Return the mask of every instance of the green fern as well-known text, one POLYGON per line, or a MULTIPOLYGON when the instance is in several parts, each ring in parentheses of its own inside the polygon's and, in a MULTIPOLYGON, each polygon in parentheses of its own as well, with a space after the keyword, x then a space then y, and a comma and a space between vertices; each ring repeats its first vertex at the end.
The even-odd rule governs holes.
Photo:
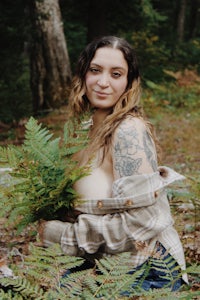
POLYGON ((89 170, 85 168, 78 167, 76 162, 72 160, 72 155, 86 145, 87 140, 85 131, 79 131, 78 137, 71 136, 71 123, 66 125, 64 131, 64 138, 62 142, 59 138, 52 139, 52 136, 47 129, 42 127, 34 118, 30 118, 26 125, 25 141, 21 147, 10 146, 6 148, 0 146, 0 165, 3 167, 9 167, 13 169, 9 172, 9 184, 5 185, 5 180, 0 185, 0 195, 4 204, 8 203, 10 212, 9 218, 11 222, 18 220, 18 229, 21 230, 29 224, 40 219, 62 219, 66 212, 73 207, 74 201, 78 199, 78 195, 73 188, 73 184, 79 179, 87 174, 89 170))
MULTIPOLYGON (((18 270, 15 269, 16 278, 0 278, 0 291, 2 288, 0 295, 0 299, 18 299, 64 300, 68 299, 85 300, 104 299, 108 300, 121 299, 161 299, 165 300, 188 299, 188 300, 197 299, 200 295, 200 291, 193 291, 187 287, 183 290, 179 292, 171 292, 168 288, 156 290, 144 291, 140 287, 144 279, 141 273, 148 273, 149 268, 145 264, 142 269, 135 272, 131 275, 127 274, 130 269, 130 262, 131 260, 130 253, 124 253, 110 257, 103 258, 96 262, 97 272, 93 269, 75 272, 63 277, 63 273, 67 270, 79 266, 83 263, 83 259, 64 255, 58 244, 48 248, 37 247, 31 244, 30 247, 30 254, 24 258, 23 264, 18 265, 18 270), (132 288, 135 283, 136 287, 132 288), (11 294, 13 298, 9 298, 11 294), (127 297, 125 292, 128 292, 127 297)), ((186 272, 191 273, 199 274, 199 266, 193 265, 186 272)), ((159 260, 158 267, 162 268, 164 264, 168 265, 169 261, 159 260)), ((153 262, 155 266, 155 259, 151 259, 149 267, 153 262)))
POLYGON ((14 279, 8 278, 5 278, 1 279, 1 284, 4 288, 7 287, 7 288, 12 287, 12 291, 15 292, 17 292, 18 295, 21 295, 22 299, 36 299, 41 300, 46 299, 42 296, 44 295, 44 291, 37 285, 36 284, 32 285, 26 278, 18 278, 14 279))
POLYGON ((16 294, 14 295, 12 290, 10 289, 6 291, 4 291, 1 287, 0 292, 0 299, 3 300, 24 300, 24 297, 20 296, 22 295, 16 294))

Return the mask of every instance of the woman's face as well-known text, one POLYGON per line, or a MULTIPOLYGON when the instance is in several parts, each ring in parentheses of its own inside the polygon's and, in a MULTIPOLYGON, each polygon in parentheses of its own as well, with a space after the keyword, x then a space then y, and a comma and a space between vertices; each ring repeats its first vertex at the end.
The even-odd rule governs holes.
POLYGON ((124 92, 127 86, 128 80, 127 81, 128 69, 128 65, 121 51, 117 49, 113 49, 108 47, 98 48, 94 57, 91 62, 85 78, 86 88, 86 95, 92 106, 97 108, 104 109, 109 109, 115 105, 120 97, 124 92))

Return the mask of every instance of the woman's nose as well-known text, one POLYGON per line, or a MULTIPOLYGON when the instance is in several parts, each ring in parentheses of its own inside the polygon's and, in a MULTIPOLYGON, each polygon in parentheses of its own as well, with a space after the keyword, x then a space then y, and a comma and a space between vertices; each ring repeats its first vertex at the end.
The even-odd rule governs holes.
POLYGON ((97 84, 102 87, 107 87, 109 84, 109 79, 107 74, 101 74, 101 75, 98 79, 97 84))

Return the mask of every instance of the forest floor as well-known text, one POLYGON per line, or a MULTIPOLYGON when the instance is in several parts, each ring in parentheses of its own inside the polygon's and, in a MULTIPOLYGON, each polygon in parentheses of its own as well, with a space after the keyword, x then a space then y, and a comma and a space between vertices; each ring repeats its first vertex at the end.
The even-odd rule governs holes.
MULTIPOLYGON (((200 226, 199 205, 200 201, 198 191, 195 195, 200 178, 199 170, 200 156, 200 120, 199 116, 200 110, 190 111, 182 109, 172 110, 174 109, 156 107, 151 111, 147 112, 147 115, 151 113, 151 122, 155 125, 157 134, 163 151, 162 158, 162 164, 171 167, 181 174, 185 175, 187 179, 181 188, 184 189, 192 189, 192 197, 172 197, 170 201, 175 222, 175 226, 178 231, 182 241, 186 257, 187 264, 194 263, 199 263, 200 259, 200 226)), ((28 228, 21 234, 17 236, 15 231, 11 230, 8 226, 4 227, 5 219, 0 219, 0 267, 6 256, 9 263, 17 262, 21 261, 23 256, 28 255, 28 249, 30 242, 36 243, 36 238, 34 228, 28 228)), ((23 142, 24 134, 24 125, 27 120, 23 120, 19 125, 10 127, 0 123, 0 145, 14 144, 19 145, 23 142)), ((47 115, 39 118, 38 119, 57 136, 61 134, 63 126, 67 119, 67 115, 66 106, 61 109, 51 112, 47 115)), ((200 290, 200 282, 192 276, 189 278, 192 290, 200 290)))

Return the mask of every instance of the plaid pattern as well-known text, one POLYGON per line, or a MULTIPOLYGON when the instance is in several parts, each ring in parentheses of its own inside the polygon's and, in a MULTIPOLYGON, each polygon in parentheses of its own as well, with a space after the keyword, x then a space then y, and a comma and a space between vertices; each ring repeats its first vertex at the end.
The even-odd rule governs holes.
MULTIPOLYGON (((111 255, 129 250, 132 254, 132 266, 133 268, 143 263, 149 256, 153 255, 156 242, 160 242, 175 259, 183 270, 185 267, 185 260, 182 246, 178 235, 173 226, 173 220, 170 211, 170 207, 166 196, 165 187, 177 180, 181 180, 185 177, 166 167, 159 167, 158 171, 152 174, 136 175, 120 178, 113 183, 113 189, 112 198, 102 199, 87 199, 75 207, 84 214, 80 214, 77 221, 73 224, 68 222, 52 221, 48 222, 44 234, 46 246, 53 242, 53 234, 60 235, 61 247, 64 252, 69 255, 79 255, 92 254, 96 255, 99 251, 111 255)), ((182 278, 187 282, 187 276, 185 273, 182 278)))

